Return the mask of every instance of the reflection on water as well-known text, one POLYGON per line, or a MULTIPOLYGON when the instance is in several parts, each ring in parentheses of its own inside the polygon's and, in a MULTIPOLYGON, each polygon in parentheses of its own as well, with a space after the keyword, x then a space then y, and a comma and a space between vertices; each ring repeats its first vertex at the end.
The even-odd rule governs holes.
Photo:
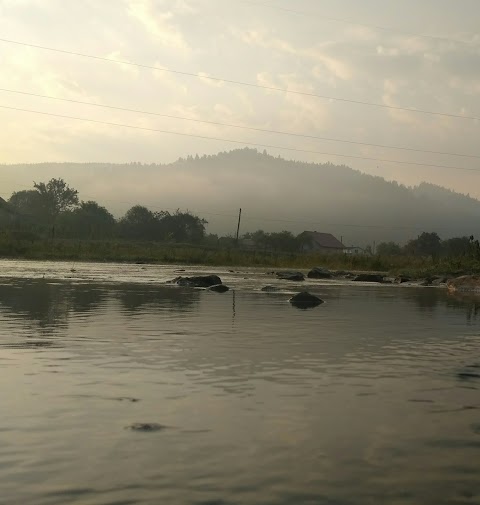
POLYGON ((478 303, 474 298, 452 297, 442 290, 338 285, 331 283, 311 283, 308 288, 327 302, 314 310, 299 311, 288 304, 289 293, 261 293, 262 282, 237 276, 227 282, 236 289, 223 294, 163 285, 4 278, 0 287, 0 357, 2 388, 2 414, 0 418, 0 485, 3 503, 42 504, 295 504, 463 504, 480 503, 480 397, 478 303))
POLYGON ((438 306, 445 306, 453 310, 465 313, 468 322, 476 321, 480 308, 480 297, 466 293, 445 293, 445 290, 439 289, 407 289, 406 293, 408 297, 416 302, 420 310, 433 313, 438 306))

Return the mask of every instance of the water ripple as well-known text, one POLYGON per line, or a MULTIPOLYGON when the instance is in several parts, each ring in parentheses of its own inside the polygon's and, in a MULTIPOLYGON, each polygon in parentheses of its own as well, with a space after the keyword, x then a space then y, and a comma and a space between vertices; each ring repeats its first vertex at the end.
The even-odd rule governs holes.
MULTIPOLYGON (((175 266, 78 264, 73 276, 68 263, 0 262, 0 355, 2 387, 2 415, 0 419, 0 486, 4 502, 31 505, 81 504, 86 505, 154 504, 159 503, 217 505, 325 504, 420 503, 430 505, 477 503, 480 496, 478 452, 480 448, 478 355, 480 339, 468 302, 452 299, 442 290, 403 289, 381 286, 352 286, 326 282, 308 282, 308 288, 327 302, 320 308, 305 312, 295 311, 286 300, 298 286, 278 281, 276 293, 264 293, 259 290, 273 279, 261 270, 214 269, 234 290, 221 296, 162 284, 174 275, 175 266), (162 427, 134 434, 127 427, 162 427)), ((185 267, 185 275, 208 270, 185 267)))

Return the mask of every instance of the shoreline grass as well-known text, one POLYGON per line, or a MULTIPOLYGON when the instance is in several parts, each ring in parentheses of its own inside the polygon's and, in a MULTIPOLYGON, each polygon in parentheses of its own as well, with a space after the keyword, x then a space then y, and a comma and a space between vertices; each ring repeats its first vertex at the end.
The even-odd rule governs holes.
POLYGON ((310 253, 292 253, 276 251, 265 251, 221 248, 203 245, 176 244, 152 242, 136 242, 116 240, 85 241, 61 239, 53 240, 22 240, 2 239, 0 243, 0 257, 6 259, 81 261, 144 263, 190 265, 280 268, 309 269, 315 266, 319 266, 334 270, 362 271, 369 272, 382 272, 388 275, 404 275, 414 278, 419 278, 437 275, 460 275, 464 273, 480 273, 480 262, 467 257, 459 258, 441 258, 435 261, 431 258, 404 256, 368 256, 337 254, 333 255, 325 255, 310 253))

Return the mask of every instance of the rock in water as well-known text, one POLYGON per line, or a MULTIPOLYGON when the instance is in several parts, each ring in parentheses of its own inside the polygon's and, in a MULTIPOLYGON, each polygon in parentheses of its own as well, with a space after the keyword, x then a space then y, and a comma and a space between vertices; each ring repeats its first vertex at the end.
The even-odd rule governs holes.
POLYGON ((276 274, 279 279, 293 281, 304 281, 305 279, 304 275, 300 272, 290 271, 285 271, 281 272, 276 272, 276 274))
POLYGON ((180 277, 175 278, 170 282, 181 286, 196 287, 200 287, 207 288, 211 286, 223 284, 219 276, 215 275, 206 275, 204 276, 180 277))
POLYGON ((160 431, 167 428, 166 427, 166 426, 156 423, 135 423, 125 428, 135 431, 146 432, 160 431))
POLYGON ((384 279, 384 276, 380 274, 359 274, 353 279, 354 281, 365 282, 371 282, 382 283, 384 279))
POLYGON ((218 292, 219 293, 223 293, 229 291, 229 287, 223 284, 217 284, 212 286, 211 286, 208 288, 206 288, 210 291, 218 292))
POLYGON ((332 278, 332 274, 329 270, 322 267, 314 267, 313 269, 308 272, 307 276, 308 278, 323 279, 327 279, 332 278))
POLYGON ((280 288, 276 287, 269 285, 268 285, 261 288, 261 291, 266 292, 275 292, 280 290, 278 289, 280 288))
POLYGON ((309 308, 313 308, 325 302, 318 297, 307 292, 301 292, 291 297, 289 301, 295 307, 304 309, 309 308))
POLYGON ((466 275, 451 279, 447 283, 447 287, 449 291, 454 292, 461 292, 480 293, 480 276, 476 275, 466 275))

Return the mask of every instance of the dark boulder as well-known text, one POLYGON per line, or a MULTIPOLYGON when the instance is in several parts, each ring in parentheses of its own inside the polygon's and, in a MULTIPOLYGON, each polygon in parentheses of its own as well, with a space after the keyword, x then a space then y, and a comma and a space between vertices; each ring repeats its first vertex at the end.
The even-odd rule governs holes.
POLYGON ((332 278, 332 274, 329 270, 322 267, 315 267, 309 271, 307 275, 308 278, 321 279, 328 279, 332 278))
POLYGON ((219 293, 223 293, 229 291, 229 287, 223 284, 217 284, 206 288, 210 291, 218 292, 219 293))
POLYGON ((297 281, 304 281, 305 279, 304 275, 300 272, 292 271, 285 271, 281 272, 276 272, 277 277, 282 280, 297 281))
POLYGON ((180 277, 175 278, 170 282, 181 286, 194 287, 198 287, 207 288, 211 286, 222 284, 222 281, 219 276, 215 275, 206 275, 204 276, 180 277))
POLYGON ((291 297, 289 301, 295 307, 303 309, 313 308, 325 302, 318 297, 307 292, 301 292, 291 297))
POLYGON ((384 276, 380 274, 359 274, 353 279, 354 281, 363 282, 371 282, 382 283, 384 279, 384 276))

